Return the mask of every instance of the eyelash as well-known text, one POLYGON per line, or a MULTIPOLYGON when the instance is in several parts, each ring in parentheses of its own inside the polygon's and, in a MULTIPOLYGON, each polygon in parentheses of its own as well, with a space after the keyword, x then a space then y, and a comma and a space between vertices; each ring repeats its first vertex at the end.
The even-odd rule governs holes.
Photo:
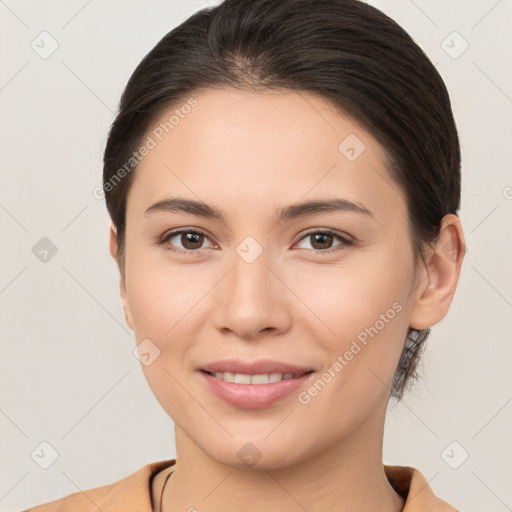
MULTIPOLYGON (((329 229, 325 229, 321 230, 318 229, 309 231, 301 236, 298 241, 298 242, 314 234, 332 235, 336 239, 342 243, 334 248, 324 250, 306 249, 305 250, 319 254, 328 254, 342 250, 343 246, 348 247, 355 245, 354 241, 347 238, 336 231, 329 229)), ((209 239, 206 233, 196 229, 191 228, 189 229, 181 229, 165 234, 159 244, 159 245, 163 245, 167 243, 169 239, 182 234, 189 234, 202 235, 209 239)), ((190 250, 184 250, 172 247, 170 244, 166 249, 179 254, 187 254, 198 253, 202 249, 190 250)))

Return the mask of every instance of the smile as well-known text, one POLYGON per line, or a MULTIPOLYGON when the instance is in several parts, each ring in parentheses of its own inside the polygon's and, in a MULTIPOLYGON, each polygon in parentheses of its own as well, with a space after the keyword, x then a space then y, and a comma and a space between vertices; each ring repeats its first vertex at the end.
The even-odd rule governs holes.
POLYGON ((253 375, 240 373, 226 372, 207 372, 211 375, 226 382, 241 384, 253 384, 258 385, 279 382, 283 380, 291 379, 299 377, 301 374, 285 373, 275 373, 259 374, 253 375))
POLYGON ((242 409, 261 409, 275 404, 291 394, 300 390, 313 376, 315 372, 311 371, 299 373, 280 373, 276 372, 252 374, 229 372, 209 372, 202 369, 199 373, 209 392, 229 405, 242 409))

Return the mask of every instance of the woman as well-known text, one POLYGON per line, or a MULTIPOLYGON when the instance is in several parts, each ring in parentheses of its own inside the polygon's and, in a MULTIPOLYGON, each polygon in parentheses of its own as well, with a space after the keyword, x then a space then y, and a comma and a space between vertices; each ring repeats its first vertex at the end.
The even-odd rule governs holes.
POLYGON ((309 512, 371 510, 416 512, 456 510, 431 491, 420 470, 382 464, 382 442, 386 407, 391 396, 399 400, 412 381, 429 329, 446 316, 458 281, 465 247, 458 211, 460 203, 460 156, 458 138, 446 87, 433 65, 403 29, 375 8, 355 0, 227 0, 217 7, 202 9, 166 35, 137 67, 126 87, 106 145, 103 188, 112 222, 110 250, 120 269, 120 291, 127 323, 135 334, 139 357, 151 390, 175 423, 176 459, 153 462, 115 483, 65 497, 29 511, 71 510, 134 511, 305 510, 309 512))

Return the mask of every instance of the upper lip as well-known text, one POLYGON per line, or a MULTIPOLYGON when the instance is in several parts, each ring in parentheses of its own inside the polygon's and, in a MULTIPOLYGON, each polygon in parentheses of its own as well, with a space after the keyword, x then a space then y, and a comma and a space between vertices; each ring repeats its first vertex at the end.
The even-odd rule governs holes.
POLYGON ((313 370, 308 367, 302 367, 282 362, 265 359, 254 361, 244 361, 237 359, 231 359, 229 360, 221 360, 209 363, 201 367, 202 370, 212 373, 221 372, 228 372, 252 375, 275 373, 280 373, 284 374, 289 373, 296 375, 301 375, 313 370))

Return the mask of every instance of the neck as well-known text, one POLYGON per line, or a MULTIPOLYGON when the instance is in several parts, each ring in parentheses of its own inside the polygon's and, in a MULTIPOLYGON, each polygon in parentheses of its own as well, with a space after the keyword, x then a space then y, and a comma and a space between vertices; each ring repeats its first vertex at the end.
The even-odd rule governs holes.
POLYGON ((382 512, 398 512, 403 510, 404 500, 394 490, 387 479, 382 461, 383 421, 381 430, 360 426, 338 443, 306 459, 284 467, 270 470, 250 468, 237 468, 222 463, 210 457, 193 442, 180 428, 176 425, 176 441, 177 455, 175 469, 164 490, 162 511, 167 512, 187 511, 194 512, 207 512, 230 511, 259 512, 263 510, 278 510, 282 512, 296 512, 302 510, 309 512, 348 512, 372 510, 382 512))

